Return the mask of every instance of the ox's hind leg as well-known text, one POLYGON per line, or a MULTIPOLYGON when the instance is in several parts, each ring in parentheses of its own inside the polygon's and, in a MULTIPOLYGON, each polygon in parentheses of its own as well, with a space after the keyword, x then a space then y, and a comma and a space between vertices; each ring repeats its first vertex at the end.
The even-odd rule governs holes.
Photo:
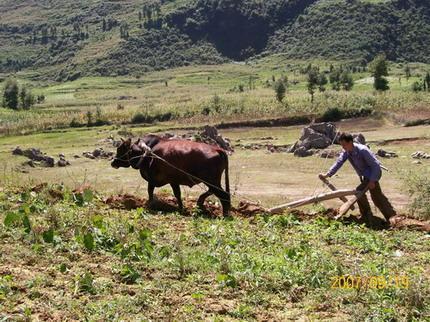
POLYGON ((229 193, 225 191, 220 187, 218 190, 217 188, 215 192, 214 192, 217 197, 219 198, 223 208, 223 215, 225 216, 229 216, 229 211, 231 207, 231 197, 229 193))
POLYGON ((202 209, 204 209, 204 202, 209 196, 213 194, 213 190, 212 192, 210 187, 209 190, 201 195, 199 197, 197 202, 197 206, 202 209))
POLYGON ((172 189, 177 200, 178 205, 180 209, 183 209, 183 205, 181 197, 181 193, 180 186, 176 184, 171 184, 172 189))
POLYGON ((210 191, 217 196, 221 203, 223 208, 223 213, 224 217, 229 215, 229 211, 231 207, 231 198, 229 193, 222 189, 221 185, 217 184, 210 188, 210 191))

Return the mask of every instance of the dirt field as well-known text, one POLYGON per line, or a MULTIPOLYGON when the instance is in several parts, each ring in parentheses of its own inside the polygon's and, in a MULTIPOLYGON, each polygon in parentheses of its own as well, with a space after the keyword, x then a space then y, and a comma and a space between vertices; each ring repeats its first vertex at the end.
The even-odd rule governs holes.
MULTIPOLYGON (((129 169, 116 170, 110 167, 108 160, 93 160, 82 157, 83 151, 90 151, 99 146, 108 151, 115 151, 114 147, 103 140, 111 135, 119 139, 118 131, 106 128, 97 130, 74 130, 63 133, 50 133, 0 139, 0 159, 3 165, 3 177, 7 180, 15 180, 32 181, 36 184, 45 181, 55 183, 62 182, 72 187, 77 186, 85 182, 102 192, 117 193, 130 193, 146 196, 146 183, 135 170, 129 169), (19 166, 26 158, 11 155, 11 150, 18 145, 22 147, 38 147, 49 155, 56 156, 62 152, 72 165, 64 168, 34 168, 19 166), (81 158, 73 159, 78 154, 81 158)), ((246 150, 237 148, 230 158, 230 182, 236 199, 249 199, 260 202, 264 206, 303 198, 325 190, 317 177, 318 173, 327 170, 334 160, 316 157, 299 158, 287 153, 269 153, 266 149, 256 150, 246 150)), ((380 148, 398 153, 400 158, 382 160, 384 165, 391 171, 383 173, 382 186, 396 207, 403 210, 409 201, 401 179, 405 171, 419 169, 429 170, 429 161, 419 164, 412 164, 411 153, 420 150, 428 151, 430 146, 430 131, 428 126, 420 126, 407 128, 391 125, 386 120, 362 119, 337 123, 338 129, 363 133, 374 151, 380 148)), ((301 125, 281 128, 240 128, 221 131, 222 135, 231 139, 233 144, 267 143, 278 144, 293 144, 299 136, 301 125), (271 140, 260 140, 270 135, 271 140)), ((352 188, 359 184, 358 179, 348 163, 331 181, 339 188, 352 188)), ((182 186, 183 196, 194 196, 203 192, 205 186, 198 186, 191 189, 182 186)), ((133 128, 133 133, 137 134, 150 132, 158 129, 133 128)), ((328 202, 326 206, 337 206, 338 202, 328 202)), ((170 187, 159 189, 170 194, 170 187)), ((176 130, 168 132, 180 134, 185 131, 176 130)))
MULTIPOLYGON (((250 208, 240 208, 239 202, 248 199, 261 202, 260 206, 266 207, 309 196, 325 190, 317 177, 318 173, 327 169, 334 160, 316 156, 298 158, 286 153, 270 153, 265 149, 253 150, 237 148, 230 158, 230 178, 235 208, 232 218, 222 219, 216 199, 209 200, 207 213, 195 210, 193 198, 202 192, 200 188, 183 188, 187 211, 178 213, 169 187, 156 191, 169 206, 151 211, 145 206, 146 184, 133 169, 112 169, 107 159, 94 160, 83 157, 82 153, 102 146, 106 152, 115 150, 105 138, 125 136, 124 129, 106 127, 94 129, 77 129, 23 136, 0 138, 0 160, 2 167, 0 200, 0 321, 75 321, 160 320, 263 321, 355 321, 359 320, 392 321, 421 321, 430 318, 429 253, 428 233, 419 230, 413 221, 409 229, 372 230, 349 220, 331 220, 335 212, 324 208, 339 206, 338 200, 275 216, 268 216, 250 208), (27 158, 12 155, 11 151, 18 145, 23 148, 36 147, 57 159, 61 152, 72 165, 65 167, 41 168, 21 165, 27 158), (355 287, 337 287, 335 281, 343 277, 378 281, 374 286, 359 282, 355 287), (84 184, 88 187, 74 192, 74 188, 84 184), (126 193, 134 196, 117 196, 126 193)), ((429 126, 403 128, 378 119, 362 119, 337 123, 339 129, 364 133, 374 151, 381 147, 399 154, 398 158, 382 160, 390 172, 384 172, 382 187, 401 213, 407 213, 409 200, 403 179, 411 173, 430 174, 430 159, 415 165, 410 155, 417 150, 430 151, 429 126)), ((292 144, 299 136, 301 126, 280 128, 239 128, 220 132, 231 139, 233 145, 271 142, 276 145, 292 144)), ((353 188, 358 181, 349 164, 331 181, 339 188, 353 188)), ((125 129, 136 135, 159 131, 166 132, 167 128, 139 128, 125 129)))

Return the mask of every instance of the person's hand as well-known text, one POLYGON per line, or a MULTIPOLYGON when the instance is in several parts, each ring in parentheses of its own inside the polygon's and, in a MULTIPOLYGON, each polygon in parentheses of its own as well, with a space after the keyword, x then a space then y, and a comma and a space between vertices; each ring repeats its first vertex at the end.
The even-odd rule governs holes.
POLYGON ((329 176, 328 175, 327 173, 323 174, 325 173, 320 173, 319 176, 320 179, 325 179, 329 176))
POLYGON ((376 182, 374 181, 370 181, 368 185, 368 188, 371 190, 375 188, 376 186, 376 182))

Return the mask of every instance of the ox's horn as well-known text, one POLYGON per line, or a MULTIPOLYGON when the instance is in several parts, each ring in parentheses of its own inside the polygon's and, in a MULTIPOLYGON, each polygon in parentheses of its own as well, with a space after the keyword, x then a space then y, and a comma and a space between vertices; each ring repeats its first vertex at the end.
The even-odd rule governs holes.
POLYGON ((144 151, 146 152, 144 153, 148 153, 152 150, 151 149, 147 144, 146 146, 145 142, 140 142, 138 146, 144 151))

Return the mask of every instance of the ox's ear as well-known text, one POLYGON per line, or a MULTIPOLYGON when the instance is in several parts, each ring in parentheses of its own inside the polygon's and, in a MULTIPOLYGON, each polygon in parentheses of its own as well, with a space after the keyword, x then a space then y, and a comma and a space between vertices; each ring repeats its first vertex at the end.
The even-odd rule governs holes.
POLYGON ((126 139, 128 140, 125 141, 125 143, 130 145, 131 143, 131 138, 130 137, 126 139))

